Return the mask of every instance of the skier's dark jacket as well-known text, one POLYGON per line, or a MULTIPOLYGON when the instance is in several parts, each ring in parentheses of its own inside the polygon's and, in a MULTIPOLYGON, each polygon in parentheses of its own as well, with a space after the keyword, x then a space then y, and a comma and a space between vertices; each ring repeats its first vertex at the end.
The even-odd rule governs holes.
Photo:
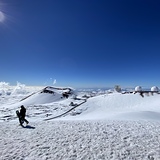
POLYGON ((20 116, 23 118, 25 118, 26 112, 26 110, 24 106, 22 104, 20 111, 20 116))

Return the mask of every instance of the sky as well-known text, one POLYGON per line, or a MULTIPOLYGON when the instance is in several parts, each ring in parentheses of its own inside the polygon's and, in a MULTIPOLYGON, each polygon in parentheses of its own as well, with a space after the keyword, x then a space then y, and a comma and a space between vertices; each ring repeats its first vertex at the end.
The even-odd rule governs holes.
POLYGON ((18 81, 27 85, 50 85, 78 87, 108 87, 118 85, 125 87, 133 87, 138 85, 150 87, 154 85, 160 86, 160 76, 159 72, 160 64, 160 2, 156 0, 92 0, 19 0, 0 0, 0 81, 8 82, 13 85, 18 81))

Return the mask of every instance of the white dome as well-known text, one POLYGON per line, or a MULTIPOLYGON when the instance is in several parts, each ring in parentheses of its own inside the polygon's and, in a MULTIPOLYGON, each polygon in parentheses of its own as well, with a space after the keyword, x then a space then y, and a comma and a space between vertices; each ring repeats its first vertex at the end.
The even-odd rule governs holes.
POLYGON ((151 87, 151 91, 158 92, 159 90, 160 89, 156 86, 152 86, 154 87, 151 87))
POLYGON ((137 86, 136 88, 135 86, 135 91, 142 91, 142 87, 141 86, 137 86))

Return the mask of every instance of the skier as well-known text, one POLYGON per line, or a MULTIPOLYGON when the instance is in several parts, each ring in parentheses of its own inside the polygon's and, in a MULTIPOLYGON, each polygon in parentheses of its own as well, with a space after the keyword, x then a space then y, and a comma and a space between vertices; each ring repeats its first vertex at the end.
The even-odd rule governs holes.
POLYGON ((25 120, 26 124, 30 123, 25 119, 26 113, 26 109, 22 104, 19 115, 19 121, 21 126, 25 120))

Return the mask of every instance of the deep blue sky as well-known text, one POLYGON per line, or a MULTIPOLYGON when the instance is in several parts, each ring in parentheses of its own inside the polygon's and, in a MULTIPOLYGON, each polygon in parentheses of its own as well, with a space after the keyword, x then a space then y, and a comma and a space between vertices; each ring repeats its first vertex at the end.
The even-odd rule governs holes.
POLYGON ((140 85, 149 87, 155 85, 160 86, 160 2, 155 0, 79 0, 1 0, 0 5, 0 11, 5 14, 5 21, 0 23, 0 81, 4 81, 14 85, 18 81, 27 85, 52 85, 52 80, 56 79, 56 86, 85 87, 109 87, 118 84, 122 86, 133 86, 140 85))

